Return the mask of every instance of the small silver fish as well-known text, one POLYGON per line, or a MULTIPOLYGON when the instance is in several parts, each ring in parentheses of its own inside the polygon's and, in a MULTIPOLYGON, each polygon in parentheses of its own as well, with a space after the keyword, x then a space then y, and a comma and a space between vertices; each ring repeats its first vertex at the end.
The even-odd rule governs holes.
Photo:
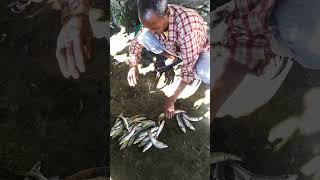
POLYGON ((137 146, 140 147, 145 146, 150 140, 150 139, 145 141, 141 140, 139 145, 137 146))
POLYGON ((122 136, 118 139, 119 143, 125 136, 127 136, 129 132, 127 131, 121 131, 123 132, 122 136))
POLYGON ((134 144, 134 142, 138 139, 138 135, 141 131, 143 127, 141 126, 137 126, 137 127, 134 133, 130 139, 129 142, 128 146, 132 146, 130 145, 134 144))
POLYGON ((120 117, 124 126, 127 131, 131 130, 129 129, 129 125, 127 119, 125 117, 121 116, 120 117))
POLYGON ((156 138, 159 136, 165 124, 165 121, 162 121, 157 131, 156 138))
POLYGON ((163 113, 161 113, 158 117, 158 121, 160 121, 165 118, 165 114, 163 113))
POLYGON ((194 117, 189 117, 187 114, 183 113, 182 114, 184 117, 185 118, 190 121, 195 121, 193 122, 199 121, 203 119, 203 117, 198 117, 200 118, 194 117))
POLYGON ((150 140, 144 147, 142 152, 144 152, 151 148, 152 146, 152 142, 150 140))
POLYGON ((112 139, 116 137, 120 134, 121 134, 121 133, 123 129, 123 127, 115 130, 111 130, 110 135, 111 137, 112 135, 112 139))
POLYGON ((179 113, 177 114, 176 115, 176 119, 181 130, 185 133, 186 133, 186 130, 181 118, 179 113))
POLYGON ((181 115, 180 115, 182 118, 187 127, 194 131, 195 131, 195 127, 192 125, 190 121, 183 117, 185 116, 181 115))
MULTIPOLYGON (((141 147, 148 143, 150 140, 150 138, 147 133, 147 136, 143 138, 140 142, 142 142, 137 146, 140 147, 141 147)), ((156 134, 156 132, 153 132, 152 134, 153 138, 156 134)))
POLYGON ((155 125, 156 124, 155 121, 149 120, 145 120, 141 122, 147 125, 155 125))
POLYGON ((111 128, 114 129, 120 125, 121 125, 121 120, 120 122, 118 117, 113 127, 111 128))
POLYGON ((140 137, 138 136, 133 143, 134 144, 136 144, 142 141, 145 137, 143 136, 140 137))
POLYGON ((147 123, 142 126, 142 130, 140 131, 144 131, 152 127, 153 127, 157 126, 154 124, 156 123, 152 124, 147 123))
POLYGON ((137 143, 133 143, 135 144, 138 143, 136 141, 140 141, 141 140, 146 136, 139 136, 142 132, 146 130, 146 128, 142 128, 144 127, 140 128, 137 130, 136 129, 136 133, 134 135, 136 136, 136 140, 134 141, 137 143))
POLYGON ((120 150, 121 150, 127 147, 127 146, 129 142, 130 141, 126 141, 121 145, 120 150))
POLYGON ((137 136, 138 135, 133 135, 129 140, 128 147, 132 145, 137 136))
POLYGON ((128 135, 123 138, 120 142, 121 145, 122 143, 129 140, 133 135, 135 131, 135 130, 137 127, 136 126, 134 127, 133 128, 128 135))
POLYGON ((145 114, 137 114, 139 115, 135 115, 129 118, 128 117, 128 121, 131 121, 137 118, 145 116, 145 114))
POLYGON ((183 110, 176 110, 175 109, 174 114, 185 113, 187 112, 183 110))
POLYGON ((149 136, 151 143, 152 141, 152 145, 159 149, 167 148, 169 146, 163 143, 164 142, 159 141, 152 136, 150 132, 149 134, 149 136))
POLYGON ((116 130, 124 127, 122 123, 121 122, 120 120, 119 122, 120 124, 112 128, 111 130, 116 130))
POLYGON ((128 122, 131 123, 138 122, 144 120, 148 118, 145 117, 140 117, 136 118, 128 122))
MULTIPOLYGON (((145 131, 144 131, 140 133, 139 133, 138 137, 144 136, 144 137, 148 135, 148 130, 147 130, 145 131)), ((152 128, 151 127, 151 132, 153 132, 157 131, 159 127, 157 126, 152 128)))

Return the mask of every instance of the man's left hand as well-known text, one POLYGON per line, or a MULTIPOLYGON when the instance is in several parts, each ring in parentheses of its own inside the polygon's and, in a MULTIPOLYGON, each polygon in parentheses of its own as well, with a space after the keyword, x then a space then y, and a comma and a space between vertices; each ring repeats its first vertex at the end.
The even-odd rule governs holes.
POLYGON ((71 75, 75 79, 79 78, 80 73, 85 71, 85 61, 91 58, 91 42, 93 37, 92 32, 91 26, 88 17, 84 16, 73 16, 65 22, 58 37, 57 42, 56 56, 62 73, 65 78, 69 78, 71 75))
POLYGON ((176 99, 177 98, 171 97, 170 97, 166 99, 164 105, 164 113, 166 117, 166 118, 171 119, 174 115, 174 106, 176 99))

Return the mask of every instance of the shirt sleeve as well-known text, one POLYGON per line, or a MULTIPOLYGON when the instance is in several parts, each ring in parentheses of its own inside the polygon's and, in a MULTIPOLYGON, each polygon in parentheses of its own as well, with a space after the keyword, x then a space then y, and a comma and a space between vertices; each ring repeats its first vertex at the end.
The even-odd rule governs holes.
POLYGON ((129 65, 131 66, 135 66, 140 62, 142 49, 143 49, 143 45, 139 42, 139 37, 141 34, 143 30, 143 28, 141 28, 137 34, 137 35, 133 41, 131 43, 129 47, 129 65))
POLYGON ((183 63, 181 71, 181 76, 183 81, 189 84, 195 80, 195 71, 194 67, 199 57, 201 44, 199 44, 201 36, 199 32, 191 32, 184 36, 184 37, 180 47, 182 58, 183 63))

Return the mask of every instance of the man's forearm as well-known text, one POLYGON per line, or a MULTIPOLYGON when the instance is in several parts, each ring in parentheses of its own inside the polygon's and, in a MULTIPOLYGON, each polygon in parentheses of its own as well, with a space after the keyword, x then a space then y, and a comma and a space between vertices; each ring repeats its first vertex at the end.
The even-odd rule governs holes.
POLYGON ((176 90, 172 96, 173 99, 174 97, 175 101, 179 96, 183 90, 184 90, 187 85, 188 84, 184 81, 180 81, 180 83, 176 90))
POLYGON ((211 89, 212 93, 211 92, 212 98, 212 105, 211 112, 213 115, 213 120, 221 107, 225 102, 232 94, 235 90, 240 84, 245 76, 249 71, 244 65, 240 64, 237 62, 229 62, 225 67, 225 68, 218 78, 214 84, 214 87, 211 89))
POLYGON ((137 67, 139 62, 139 58, 135 55, 131 54, 130 56, 129 54, 129 67, 137 67))

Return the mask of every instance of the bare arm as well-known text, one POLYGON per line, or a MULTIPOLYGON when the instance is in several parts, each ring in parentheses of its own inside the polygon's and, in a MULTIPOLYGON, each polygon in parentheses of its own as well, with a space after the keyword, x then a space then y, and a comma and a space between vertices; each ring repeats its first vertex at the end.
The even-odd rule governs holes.
POLYGON ((183 81, 182 80, 172 96, 168 97, 165 102, 164 107, 164 111, 167 118, 172 118, 174 115, 174 105, 177 99, 181 93, 187 85, 187 83, 183 81))
POLYGON ((245 76, 249 71, 247 67, 246 66, 235 61, 224 61, 219 67, 215 66, 215 69, 220 70, 216 68, 221 68, 221 72, 216 72, 214 76, 215 77, 214 82, 215 80, 214 85, 211 91, 213 92, 211 94, 212 98, 212 106, 211 111, 213 115, 213 120, 221 107, 225 102, 232 94, 235 90, 240 84, 245 76))
POLYGON ((65 78, 69 78, 71 76, 75 79, 79 78, 81 72, 85 72, 85 62, 92 57, 91 56, 92 31, 88 16, 89 14, 89 10, 92 4, 92 0, 60 0, 61 9, 62 15, 62 27, 59 35, 57 41, 56 55, 61 72, 65 78))

